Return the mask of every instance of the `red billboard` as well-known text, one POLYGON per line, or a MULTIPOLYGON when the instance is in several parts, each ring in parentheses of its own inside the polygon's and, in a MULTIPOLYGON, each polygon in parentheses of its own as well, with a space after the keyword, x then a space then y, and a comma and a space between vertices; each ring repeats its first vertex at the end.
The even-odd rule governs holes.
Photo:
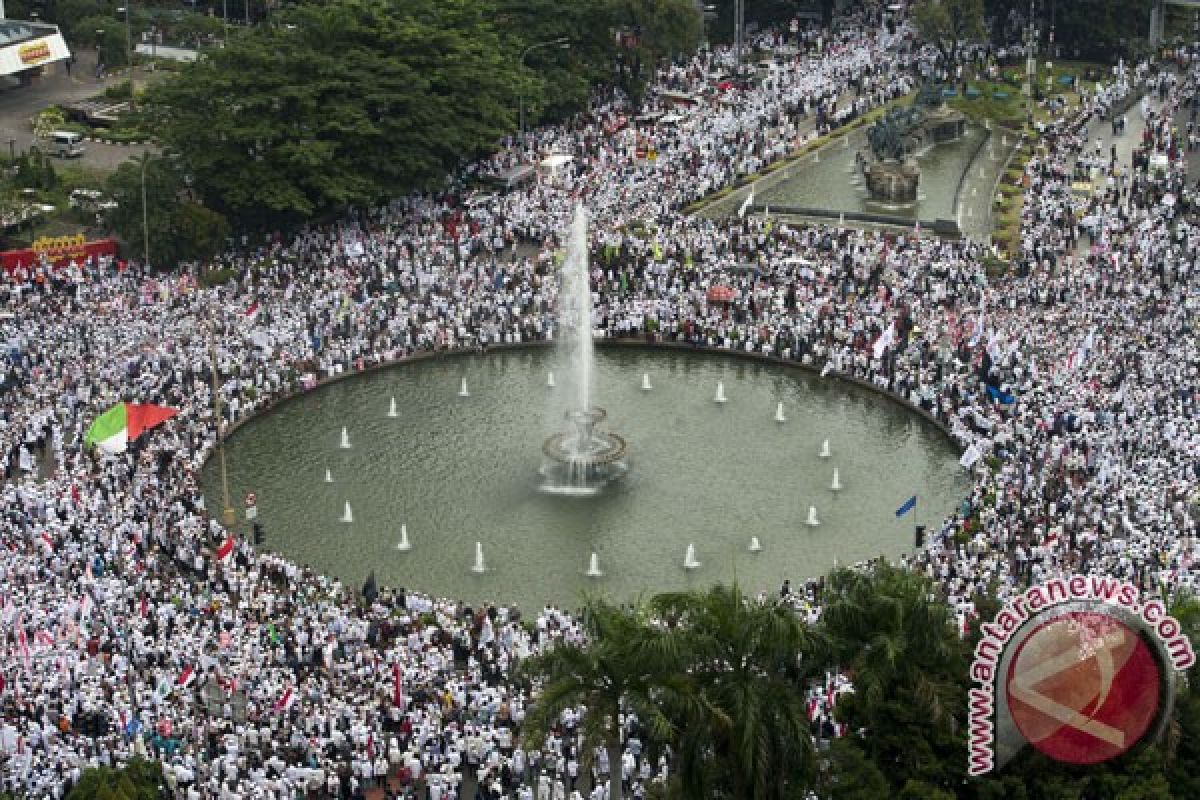
POLYGON ((82 234, 70 236, 42 237, 34 240, 30 248, 18 250, 0 251, 0 264, 8 275, 19 267, 28 268, 45 262, 57 268, 68 266, 70 262, 83 263, 90 257, 105 256, 115 256, 117 252, 117 241, 110 238, 88 242, 82 234))

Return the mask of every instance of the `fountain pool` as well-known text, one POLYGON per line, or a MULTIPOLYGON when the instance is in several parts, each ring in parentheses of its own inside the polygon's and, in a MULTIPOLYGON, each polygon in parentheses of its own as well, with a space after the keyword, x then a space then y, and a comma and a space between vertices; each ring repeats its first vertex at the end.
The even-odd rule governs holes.
MULTIPOLYGON (((561 419, 545 381, 556 355, 548 347, 426 360, 348 378, 290 400, 234 432, 226 447, 232 496, 255 492, 268 547, 358 587, 373 568, 380 583, 473 601, 515 602, 527 610, 552 602, 575 607, 586 590, 619 599, 737 578, 746 590, 775 590, 786 576, 794 581, 875 555, 897 556, 912 547, 912 517, 895 520, 894 509, 916 491, 923 521, 931 524, 956 507, 969 486, 950 441, 932 425, 886 397, 813 374, 727 355, 603 346, 595 352, 595 401, 619 421, 637 466, 626 477, 595 498, 568 498, 540 493, 538 467, 547 427, 561 419), (845 490, 830 492, 831 463, 818 455, 829 438, 845 490), (397 551, 397 535, 402 523, 419 532, 410 551, 397 551), (680 564, 688 543, 694 543, 700 568, 685 571, 680 564), (486 553, 486 572, 472 573, 477 541, 486 553), (596 552, 604 577, 587 577, 583 568, 596 552), (392 420, 379 412, 395 394, 401 418, 392 420), (711 402, 717 381, 725 385, 728 403, 711 402), (819 508, 820 527, 805 525, 809 505, 819 508), (778 401, 788 408, 788 424, 772 420, 778 401), (351 450, 338 447, 343 425, 355 443, 351 450), (464 376, 472 387, 469 398, 455 396, 464 376), (340 522, 346 504, 353 506, 354 524, 340 522), (651 374, 655 391, 642 392, 641 377, 651 374), (759 538, 763 554, 746 550, 751 536, 759 538), (327 466, 338 480, 323 482, 327 466)), ((203 473, 209 508, 220 508, 219 470, 213 458, 203 473)))

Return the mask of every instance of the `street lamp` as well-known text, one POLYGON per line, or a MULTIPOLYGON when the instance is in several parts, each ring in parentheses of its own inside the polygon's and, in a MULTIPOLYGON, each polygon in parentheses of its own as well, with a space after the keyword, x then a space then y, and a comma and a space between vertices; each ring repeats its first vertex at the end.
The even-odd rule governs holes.
POLYGON ((130 18, 131 6, 128 4, 115 10, 119 13, 124 12, 128 51, 126 53, 130 76, 131 108, 135 112, 137 108, 136 91, 136 80, 135 71, 133 65, 133 56, 135 46, 131 34, 131 22, 130 18))
POLYGON ((1036 24, 1033 0, 1030 1, 1028 24, 1026 28, 1026 78, 1024 90, 1027 95, 1027 112, 1030 124, 1032 122, 1033 114, 1034 90, 1036 83, 1037 64, 1036 59, 1036 50, 1039 33, 1036 24))
MULTIPOLYGON (((565 50, 569 49, 571 45, 567 37, 563 36, 555 39, 531 45, 525 48, 521 53, 519 62, 523 68, 525 59, 529 53, 540 48, 551 47, 555 47, 565 50)), ((521 140, 524 142, 525 134, 525 119, 523 86, 519 93, 519 124, 521 140)))
POLYGON ((745 11, 744 0, 734 0, 734 22, 735 44, 735 78, 739 80, 742 72, 742 59, 744 32, 744 15, 745 11))
POLYGON ((708 45, 708 31, 709 21, 716 16, 717 6, 713 4, 707 4, 700 7, 701 15, 702 30, 704 35, 704 43, 707 48, 708 45))
POLYGON ((142 212, 143 222, 143 234, 144 262, 147 273, 150 265, 150 258, 148 240, 148 212, 146 186, 145 179, 146 167, 150 160, 150 153, 143 153, 140 175, 142 212))

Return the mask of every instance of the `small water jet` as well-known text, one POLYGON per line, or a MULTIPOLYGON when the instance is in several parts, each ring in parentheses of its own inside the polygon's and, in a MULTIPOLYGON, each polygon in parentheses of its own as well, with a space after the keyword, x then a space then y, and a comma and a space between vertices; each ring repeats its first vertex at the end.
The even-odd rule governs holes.
POLYGON ((482 543, 477 541, 475 544, 475 556, 474 563, 470 570, 474 573, 479 574, 486 572, 486 567, 483 554, 482 543))
POLYGON ((697 569, 701 566, 700 562, 696 559, 695 548, 693 543, 689 543, 686 550, 684 563, 683 564, 684 569, 691 570, 697 569))
POLYGON ((774 418, 777 423, 782 423, 786 422, 786 417, 784 413, 784 407, 782 402, 778 402, 774 418))
POLYGON ((387 416, 390 418, 394 418, 398 417, 398 413, 397 408, 395 397, 393 396, 390 401, 389 412, 388 410, 387 416))
POLYGON ((811 527, 817 527, 820 523, 817 515, 817 511, 815 506, 809 506, 807 518, 805 524, 811 527))
POLYGON ((727 402, 723 382, 719 381, 717 384, 716 391, 714 398, 714 402, 717 403, 722 404, 727 402))
POLYGON ((329 468, 325 468, 325 474, 324 481, 327 483, 333 483, 333 479, 329 468))
POLYGON ((586 576, 595 578, 602 577, 604 573, 600 570, 599 566, 598 553, 592 552, 590 556, 588 568, 586 572, 586 576))
POLYGON ((343 427, 341 431, 341 435, 340 446, 343 449, 350 449, 351 445, 349 437, 347 428, 343 427))
POLYGON ((412 547, 407 534, 406 524, 402 524, 401 529, 401 538, 396 546, 396 550, 401 551, 408 551, 412 549, 412 547))
POLYGON ((551 388, 555 388, 556 384, 555 382, 554 373, 551 371, 547 373, 546 387, 551 388))
POLYGON ((344 511, 342 516, 341 521, 345 523, 353 523, 353 515, 351 507, 348 501, 344 505, 344 511))
POLYGON ((820 450, 818 454, 820 458, 831 458, 831 452, 829 439, 824 439, 820 450))
POLYGON ((469 397, 470 395, 468 389, 467 382, 465 376, 461 380, 460 388, 458 392, 458 397, 469 397))
POLYGON ((759 552, 763 549, 757 536, 751 538, 748 548, 750 552, 759 552))
POLYGON ((831 490, 836 492, 842 490, 842 485, 841 483, 838 469, 835 467, 833 471, 833 476, 831 486, 831 490))
POLYGON ((652 387, 648 373, 643 373, 641 388, 644 391, 650 391, 654 387, 652 387))

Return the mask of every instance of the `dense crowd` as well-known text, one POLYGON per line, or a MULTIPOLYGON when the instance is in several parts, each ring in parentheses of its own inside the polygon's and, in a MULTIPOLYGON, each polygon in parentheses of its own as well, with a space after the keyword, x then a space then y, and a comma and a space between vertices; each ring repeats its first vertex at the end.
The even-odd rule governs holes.
MULTIPOLYGON (((796 41, 767 32, 756 42, 778 56, 762 84, 719 94, 707 90, 733 64, 731 51, 718 47, 661 70, 656 84, 697 102, 672 125, 645 126, 627 119, 621 97, 605 96, 572 125, 535 132, 458 177, 492 173, 553 151, 575 158, 554 177, 502 196, 470 197, 457 184, 440 194, 413 196, 292 237, 249 242, 222 262, 238 276, 226 285, 204 289, 189 270, 154 275, 104 259, 58 271, 20 270, 4 285, 6 364, 0 406, 0 446, 5 470, 0 537, 1 790, 59 798, 87 766, 119 764, 138 754, 162 760, 171 792, 181 798, 290 798, 302 791, 352 798, 389 777, 433 800, 451 800, 469 785, 483 796, 544 800, 604 799, 604 776, 616 770, 636 798, 671 768, 666 757, 652 757, 636 717, 628 716, 621 764, 581 751, 579 714, 567 714, 544 743, 523 742, 520 729, 530 697, 510 680, 513 667, 533 651, 583 635, 568 612, 466 605, 397 588, 371 598, 240 540, 224 559, 215 553, 227 534, 201 505, 196 476, 217 442, 214 385, 227 424, 328 377, 427 351, 546 339, 556 326, 556 258, 572 207, 582 201, 591 213, 596 336, 641 336, 775 356, 872 382, 937 417, 958 441, 975 480, 970 495, 907 562, 932 576, 964 620, 979 593, 1002 599, 1023 583, 1074 569, 1112 573, 1160 593, 1191 584, 1196 541, 1193 514, 1200 451, 1194 321, 1197 310, 1196 227, 1178 117, 1194 106, 1198 70, 1168 71, 1143 64, 1120 73, 1044 130, 1043 147, 1028 167, 1021 241, 1011 274, 989 280, 980 244, 798 224, 754 215, 718 221, 682 215, 681 206, 791 151, 796 145, 912 88, 931 62, 903 26, 890 35, 868 11, 796 41), (170 405, 182 412, 117 458, 83 451, 82 436, 95 414, 122 400, 170 405), (1138 169, 1093 142, 1137 85, 1151 98, 1140 115, 1146 153, 1167 153, 1165 170, 1138 169), (732 302, 711 302, 710 288, 731 288, 732 302), (1091 190, 1074 187, 1083 170, 1091 190)), ((849 684, 834 674, 811 692, 810 714, 820 735, 835 735, 828 708, 849 684)), ((811 621, 819 616, 819 584, 785 592, 811 621)))

